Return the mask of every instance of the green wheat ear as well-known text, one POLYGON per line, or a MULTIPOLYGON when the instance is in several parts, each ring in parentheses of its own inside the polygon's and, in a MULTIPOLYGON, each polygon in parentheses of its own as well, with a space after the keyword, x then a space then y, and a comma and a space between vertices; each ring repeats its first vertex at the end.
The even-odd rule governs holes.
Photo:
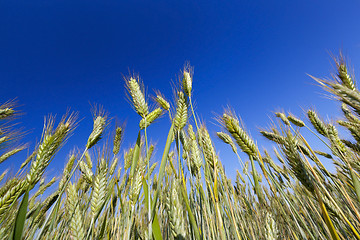
POLYGON ((148 105, 145 99, 145 95, 144 92, 140 86, 139 79, 140 78, 129 77, 131 78, 126 80, 126 84, 129 94, 130 94, 132 103, 134 108, 139 115, 144 119, 149 112, 149 110, 148 105))
POLYGON ((97 116, 93 116, 95 117, 93 126, 93 130, 90 135, 88 139, 87 146, 86 144, 87 149, 89 149, 97 143, 101 138, 103 132, 106 125, 106 116, 101 113, 100 112, 97 116))
POLYGON ((257 149, 255 144, 253 141, 241 127, 237 118, 233 117, 233 115, 230 111, 229 113, 224 113, 222 117, 222 123, 235 140, 243 152, 247 153, 250 156, 256 156, 257 154, 257 149))
POLYGON ((187 102, 185 98, 184 93, 180 91, 181 92, 178 92, 177 104, 176 113, 174 119, 173 119, 175 128, 178 132, 179 131, 183 128, 184 128, 188 119, 188 107, 187 102))
POLYGON ((170 109, 170 105, 168 101, 163 96, 160 92, 157 92, 155 100, 163 109, 167 111, 168 110, 170 109))

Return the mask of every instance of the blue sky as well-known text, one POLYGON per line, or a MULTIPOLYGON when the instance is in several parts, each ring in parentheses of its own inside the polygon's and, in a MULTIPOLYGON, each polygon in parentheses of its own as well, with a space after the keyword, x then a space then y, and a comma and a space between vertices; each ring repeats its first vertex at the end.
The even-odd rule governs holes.
MULTIPOLYGON (((82 149, 92 128, 91 104, 100 104, 119 122, 127 121, 124 149, 136 140, 139 118, 126 99, 123 77, 133 72, 138 73, 143 80, 149 96, 153 95, 155 90, 160 90, 169 99, 173 99, 172 87, 186 60, 194 67, 194 81, 193 85, 196 111, 207 124, 213 136, 221 128, 215 124, 214 113, 221 114, 227 105, 231 105, 241 117, 252 136, 261 145, 265 142, 258 132, 259 127, 268 127, 271 122, 269 118, 277 110, 282 109, 303 117, 302 109, 314 106, 326 117, 334 118, 339 111, 331 100, 324 98, 324 93, 307 74, 326 78, 334 70, 329 53, 337 54, 341 48, 356 70, 360 63, 359 1, 254 1, 119 1, 2 1, 0 11, 0 56, 1 102, 14 98, 18 99, 21 111, 25 113, 20 119, 20 126, 30 131, 23 140, 30 143, 31 150, 40 138, 44 117, 51 113, 61 117, 69 108, 78 112, 81 120, 78 127, 49 169, 55 172, 64 165, 64 157, 75 145, 82 149)), ((166 132, 164 126, 170 125, 166 117, 151 126, 149 133, 154 142, 158 142, 158 151, 162 152, 166 132)), ((215 139, 218 152, 231 175, 238 166, 236 159, 222 143, 215 139)), ((15 166, 22 162, 23 158, 15 157, 0 167, 15 166)))

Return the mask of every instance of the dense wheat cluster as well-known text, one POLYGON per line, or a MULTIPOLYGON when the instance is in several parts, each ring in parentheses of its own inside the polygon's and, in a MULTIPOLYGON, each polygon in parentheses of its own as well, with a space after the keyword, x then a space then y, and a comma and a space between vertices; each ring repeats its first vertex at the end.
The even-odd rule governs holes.
MULTIPOLYGON (((130 149, 122 149, 123 127, 118 126, 111 132, 109 116, 101 110, 94 111, 93 129, 81 151, 70 152, 61 173, 54 179, 46 179, 47 167, 77 125, 77 114, 66 114, 57 125, 54 118, 46 119, 42 136, 37 146, 23 162, 19 170, 0 170, 0 239, 231 239, 360 239, 360 95, 353 77, 349 73, 344 59, 341 55, 336 61, 337 72, 331 80, 314 79, 338 101, 342 103, 342 118, 336 122, 324 122, 314 109, 307 110, 307 119, 301 119, 289 113, 279 112, 275 114, 273 128, 261 131, 262 136, 273 142, 274 149, 263 151, 248 134, 235 113, 228 110, 218 116, 222 127, 217 134, 239 162, 236 179, 229 179, 217 153, 212 134, 199 119, 193 107, 193 70, 188 66, 184 68, 173 106, 159 91, 154 98, 158 105, 150 104, 138 77, 130 77, 125 79, 133 109, 138 113, 139 131, 137 140, 130 149), (171 123, 166 142, 158 143, 156 149, 149 141, 147 129, 158 121, 167 121, 168 118, 171 123), (339 133, 339 128, 349 131, 354 138, 344 139, 339 133), (312 144, 317 139, 321 140, 326 151, 320 151, 312 144), (114 137, 111 144, 100 139, 109 134, 114 137), (312 137, 305 139, 303 134, 311 132, 312 137), (335 171, 328 170, 330 164, 334 164, 335 171)), ((28 146, 16 144, 21 135, 12 123, 18 113, 13 102, 8 102, 0 106, 0 162, 9 161, 28 146)))

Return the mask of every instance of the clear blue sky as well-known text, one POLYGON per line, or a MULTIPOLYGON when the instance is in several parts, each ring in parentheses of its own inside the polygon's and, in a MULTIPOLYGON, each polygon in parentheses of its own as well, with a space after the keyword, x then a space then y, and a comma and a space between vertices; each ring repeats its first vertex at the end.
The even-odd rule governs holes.
MULTIPOLYGON (((131 72, 139 73, 147 88, 148 95, 152 95, 154 89, 160 90, 168 99, 172 99, 172 84, 185 62, 189 60, 195 71, 193 87, 197 113, 205 120, 213 136, 220 128, 214 124, 214 113, 221 114, 225 105, 231 105, 242 118, 253 136, 260 145, 264 142, 258 132, 258 128, 269 126, 272 111, 283 109, 302 116, 302 108, 314 106, 322 113, 334 118, 337 111, 332 102, 322 96, 323 92, 305 73, 320 77, 327 77, 333 69, 329 52, 336 53, 342 48, 357 70, 360 65, 359 1, 196 1, 43 1, 0 1, 0 56, 1 102, 17 97, 21 110, 26 114, 20 118, 20 125, 30 132, 24 140, 30 143, 32 149, 41 135, 44 116, 53 113, 60 117, 69 108, 78 112, 82 120, 68 143, 50 167, 54 172, 63 167, 65 154, 75 145, 82 149, 92 128, 90 104, 100 104, 120 122, 127 120, 125 141, 123 147, 128 147, 135 141, 139 119, 126 100, 123 76, 131 72)), ((222 143, 215 140, 217 148, 227 169, 233 174, 233 169, 238 167, 236 160, 222 143)), ((164 127, 170 123, 164 118, 149 128, 152 139, 159 142, 159 152, 163 147, 164 127)), ((15 157, 0 168, 17 165, 24 160, 15 157)))

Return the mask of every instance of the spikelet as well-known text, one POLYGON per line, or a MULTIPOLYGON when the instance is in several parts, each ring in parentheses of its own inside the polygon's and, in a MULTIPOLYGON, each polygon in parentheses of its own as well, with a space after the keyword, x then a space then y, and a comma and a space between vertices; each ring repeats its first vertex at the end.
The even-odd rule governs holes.
POLYGON ((346 148, 343 142, 339 138, 337 129, 332 124, 328 124, 327 127, 327 129, 328 137, 331 143, 332 149, 333 153, 335 149, 335 154, 339 156, 346 153, 346 148))
POLYGON ((240 126, 239 121, 230 114, 224 113, 222 117, 222 122, 225 127, 236 141, 239 146, 243 152, 247 153, 250 156, 256 156, 257 154, 257 149, 255 144, 252 140, 240 126))
POLYGON ((360 153, 360 145, 357 143, 353 143, 347 140, 341 140, 345 145, 356 152, 360 153))
POLYGON ((220 139, 225 143, 230 145, 234 153, 238 152, 237 151, 237 149, 231 137, 227 134, 223 132, 217 132, 217 135, 219 138, 220 139))
POLYGON ((163 109, 167 111, 168 110, 170 109, 170 105, 168 101, 164 98, 160 92, 158 92, 156 97, 155 100, 163 109))
POLYGON ((274 142, 279 144, 283 144, 285 141, 285 137, 282 136, 276 133, 265 131, 260 131, 261 134, 266 138, 274 142))
POLYGON ((188 134, 190 139, 192 140, 196 140, 196 135, 193 129, 193 127, 190 123, 188 126, 188 134))
POLYGON ((203 149, 204 156, 207 162, 210 166, 211 168, 215 168, 214 167, 218 162, 217 156, 212 142, 209 134, 205 126, 203 126, 205 125, 201 126, 198 132, 198 138, 199 144, 203 149))
POLYGON ((168 215, 171 232, 175 239, 185 239, 185 233, 182 218, 183 220, 183 211, 179 192, 180 185, 177 180, 173 180, 171 186, 171 190, 167 192, 166 197, 166 208, 168 215))
POLYGON ((122 139, 123 129, 121 127, 117 127, 115 131, 115 134, 113 144, 113 154, 116 155, 119 153, 121 141, 122 139))
POLYGON ((116 157, 113 161, 110 167, 109 174, 112 175, 113 175, 117 166, 119 158, 116 157))
POLYGON ((155 147, 153 144, 151 144, 148 150, 147 156, 146 159, 149 160, 150 160, 154 151, 155 147))
POLYGON ((342 84, 351 90, 356 90, 355 84, 353 80, 348 73, 346 63, 344 58, 341 53, 340 55, 340 59, 337 61, 336 59, 335 61, 337 68, 338 72, 337 75, 340 80, 341 80, 342 84))
POLYGON ((87 164, 83 161, 82 160, 79 164, 79 168, 83 175, 85 180, 90 184, 93 182, 93 173, 92 171, 87 164))
MULTIPOLYGON (((1 137, 0 140, 0 144, 2 144, 8 141, 9 139, 9 137, 7 136, 3 136, 5 137, 1 137)), ((1 131, 0 133, 1 135, 1 131)))
POLYGON ((290 126, 290 123, 288 119, 287 119, 285 114, 280 112, 276 112, 278 113, 275 113, 276 117, 278 117, 282 120, 284 124, 290 126))
POLYGON ((278 238, 278 232, 277 225, 274 219, 272 214, 269 212, 267 212, 266 214, 265 223, 266 221, 265 230, 265 235, 267 240, 277 240, 278 238))
POLYGON ((85 158, 86 162, 90 169, 92 169, 93 165, 89 151, 86 151, 85 154, 85 158))
POLYGON ((316 150, 314 152, 319 155, 323 156, 327 158, 332 159, 332 156, 330 154, 316 150))
POLYGON ((156 162, 152 164, 147 174, 146 175, 147 177, 148 175, 151 176, 157 165, 157 162, 156 162))
POLYGON ((5 192, 0 194, 4 196, 0 197, 0 217, 1 217, 3 213, 7 211, 10 205, 12 205, 14 201, 16 201, 19 196, 23 193, 24 193, 25 189, 27 186, 27 182, 25 181, 19 180, 21 181, 17 181, 13 186, 9 186, 7 190, 1 192, 5 192))
POLYGON ((18 184, 21 180, 15 177, 13 178, 12 178, 5 182, 0 188, 0 198, 4 197, 5 194, 11 189, 17 185, 18 185, 18 184))
POLYGON ((34 220, 35 225, 36 224, 40 223, 41 219, 42 220, 44 216, 45 218, 46 213, 55 202, 57 199, 59 195, 60 194, 56 191, 46 198, 41 204, 41 208, 39 212, 36 216, 34 220))
POLYGON ((192 77, 190 72, 188 71, 190 70, 184 70, 183 73, 183 87, 184 91, 187 96, 191 97, 192 85, 192 77))
POLYGON ((103 115, 99 115, 94 119, 93 130, 88 139, 87 146, 86 144, 87 149, 89 149, 93 146, 100 140, 106 124, 106 117, 103 115))
POLYGON ((142 177, 144 176, 145 170, 145 165, 141 163, 136 172, 133 180, 129 197, 130 201, 133 206, 136 202, 140 192, 142 184, 142 177))
POLYGON ((319 134, 324 135, 322 136, 327 136, 327 129, 324 123, 320 119, 316 113, 315 111, 311 110, 307 111, 308 117, 313 126, 319 134))
POLYGON ((0 108, 0 119, 4 119, 9 117, 13 115, 15 111, 14 112, 13 108, 11 108, 5 107, 7 108, 0 108))
POLYGON ((38 148, 37 154, 35 160, 31 164, 30 170, 26 177, 31 189, 38 181, 39 181, 44 171, 57 151, 61 146, 73 129, 75 116, 72 113, 66 121, 64 117, 55 130, 53 130, 53 122, 50 118, 49 124, 45 127, 42 141, 38 148))
POLYGON ((72 238, 72 239, 81 240, 85 239, 85 233, 83 219, 83 215, 80 208, 79 203, 78 205, 79 197, 77 191, 75 187, 72 183, 69 183, 67 189, 66 193, 67 191, 66 205, 67 215, 70 219, 70 234, 72 238))
POLYGON ((338 124, 347 128, 351 133, 354 138, 357 142, 360 142, 360 124, 351 122, 348 122, 340 120, 336 122, 338 123, 338 124))
POLYGON ((328 84, 332 89, 328 90, 330 91, 334 94, 338 96, 342 102, 350 106, 359 114, 360 112, 360 93, 356 90, 352 90, 348 88, 347 87, 337 83, 328 83, 328 84))
POLYGON ((25 161, 21 164, 20 169, 22 169, 27 166, 30 162, 31 161, 33 160, 37 153, 37 151, 33 151, 33 153, 29 156, 27 157, 25 161))
POLYGON ((5 153, 0 156, 0 163, 4 162, 6 160, 10 157, 23 150, 27 147, 23 146, 20 146, 20 147, 15 148, 5 153))
POLYGON ((305 123, 301 120, 290 114, 289 115, 287 118, 290 122, 299 127, 304 127, 305 125, 305 123))
POLYGON ((175 116, 173 120, 174 122, 175 129, 178 131, 180 131, 186 124, 188 116, 188 108, 186 100, 183 92, 178 92, 177 107, 175 116))
POLYGON ((131 97, 132 102, 136 112, 143 118, 149 113, 148 106, 148 105, 145 99, 144 93, 141 88, 139 83, 139 79, 136 79, 132 77, 129 78, 131 79, 126 80, 126 85, 128 90, 131 97))
POLYGON ((201 152, 198 145, 196 140, 191 140, 190 142, 189 140, 190 148, 190 163, 191 173, 195 176, 199 176, 200 170, 202 165, 201 152))
POLYGON ((107 177, 107 165, 105 159, 101 158, 99 166, 98 171, 94 179, 93 184, 93 191, 91 201, 91 208, 93 216, 96 216, 99 211, 100 211, 101 207, 105 200, 106 190, 108 184, 107 177))
POLYGON ((286 157, 288 163, 293 173, 296 177, 309 191, 313 193, 315 188, 314 185, 312 177, 309 174, 297 149, 298 143, 296 138, 289 132, 287 132, 287 135, 285 144, 281 146, 282 149, 286 157))
POLYGON ((46 184, 40 184, 40 186, 38 190, 33 196, 34 197, 31 197, 35 199, 38 196, 42 195, 45 191, 47 189, 53 184, 54 184, 57 179, 55 177, 53 178, 46 184))
POLYGON ((72 168, 73 170, 74 163, 76 159, 76 157, 73 153, 69 158, 69 159, 63 171, 63 175, 59 183, 59 189, 62 189, 65 183, 67 182, 70 175, 72 168))
POLYGON ((161 108, 157 108, 151 112, 144 118, 142 118, 139 124, 140 129, 145 129, 143 128, 147 127, 162 114, 162 110, 161 108))
POLYGON ((341 108, 344 114, 344 115, 350 122, 360 124, 360 119, 355 116, 352 112, 347 106, 346 104, 342 103, 341 108))
POLYGON ((124 168, 126 171, 129 167, 130 168, 132 162, 133 152, 134 150, 135 149, 131 148, 126 152, 124 154, 124 168))

